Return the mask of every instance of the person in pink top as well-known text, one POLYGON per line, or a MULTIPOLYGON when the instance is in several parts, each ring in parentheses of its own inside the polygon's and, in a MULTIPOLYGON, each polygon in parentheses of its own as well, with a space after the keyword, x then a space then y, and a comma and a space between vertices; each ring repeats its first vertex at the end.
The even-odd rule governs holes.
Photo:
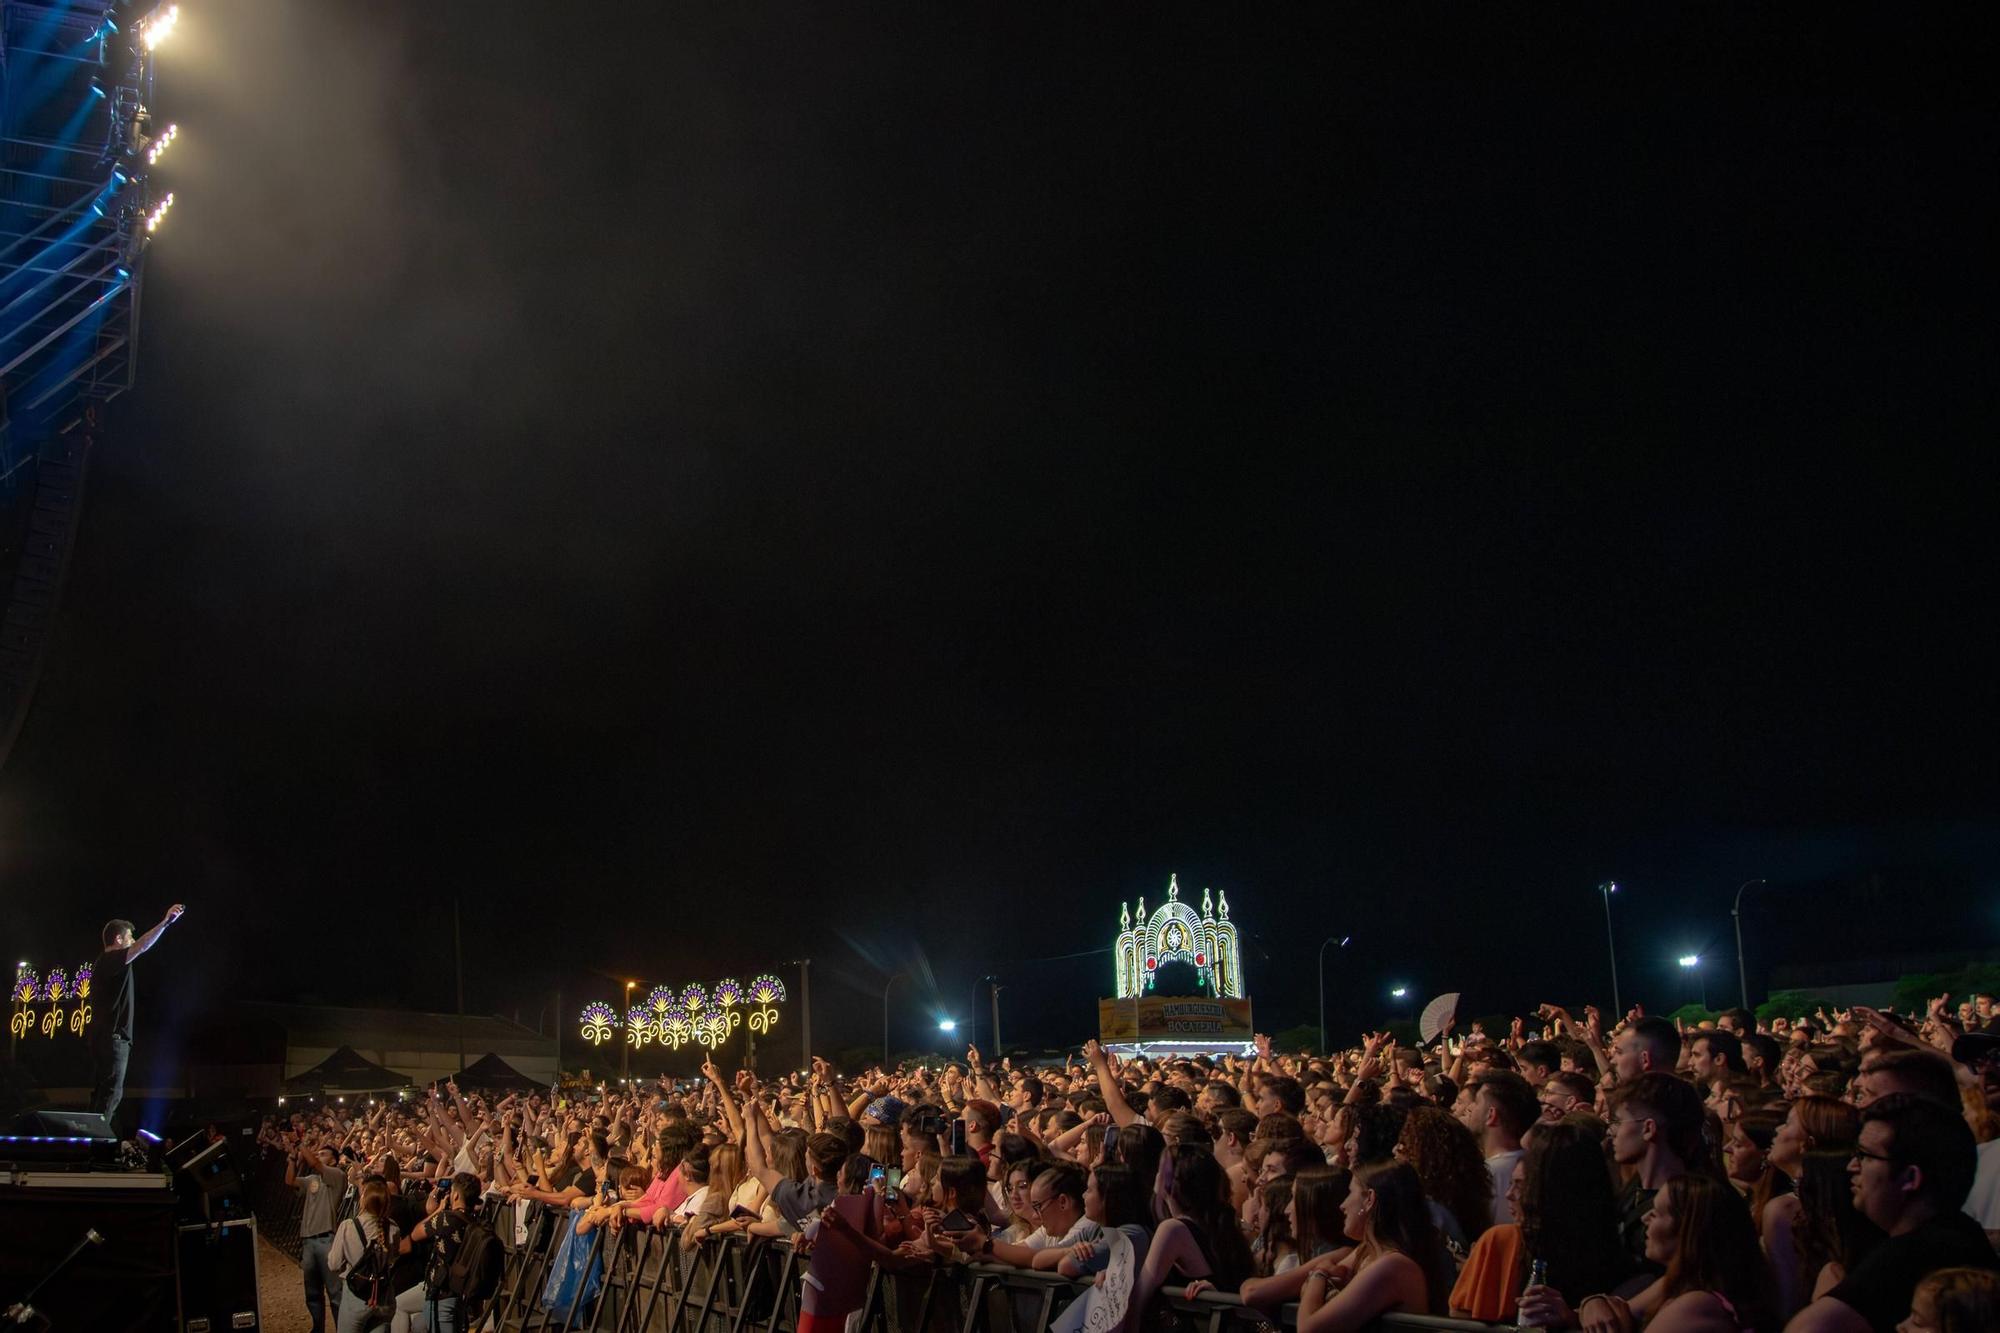
POLYGON ((640 1199, 624 1205, 624 1216, 643 1225, 651 1224, 659 1217, 671 1215, 687 1198, 690 1192, 685 1184, 681 1163, 700 1140, 686 1119, 671 1119, 656 1134, 655 1179, 640 1199))

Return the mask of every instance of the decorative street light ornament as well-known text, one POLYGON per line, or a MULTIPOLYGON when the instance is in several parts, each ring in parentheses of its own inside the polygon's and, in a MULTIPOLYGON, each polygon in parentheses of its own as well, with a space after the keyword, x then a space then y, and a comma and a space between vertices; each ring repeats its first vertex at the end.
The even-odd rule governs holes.
POLYGON ((779 1016, 775 1004, 785 999, 785 989, 781 981, 772 975, 764 974, 755 978, 749 988, 749 999, 758 1007, 751 1012, 749 1019, 750 1030, 755 1033, 769 1033, 775 1026, 779 1016))
POLYGON ((642 1047, 655 1036, 650 1007, 643 1004, 633 1006, 628 1012, 626 1019, 626 1040, 631 1045, 642 1047))
POLYGON ((10 991, 10 1001, 15 1010, 10 1016, 10 1034, 16 1038, 31 1036, 38 1031, 50 1038, 66 1028, 74 1035, 83 1036, 94 1013, 89 1002, 93 966, 86 962, 77 967, 74 977, 61 967, 52 968, 45 978, 24 963, 19 965, 10 991), (45 1002, 50 1007, 38 1013, 34 1006, 45 1002), (63 1001, 76 1001, 72 1008, 65 1010, 63 1001))
POLYGON ((617 1013, 610 1005, 601 1001, 595 1001, 585 1006, 582 1015, 582 1035, 584 1040, 594 1045, 598 1045, 610 1040, 618 1023, 617 1013))
POLYGON ((690 983, 681 993, 681 1006, 692 1016, 698 1016, 708 1003, 708 997, 702 986, 697 983, 690 983))

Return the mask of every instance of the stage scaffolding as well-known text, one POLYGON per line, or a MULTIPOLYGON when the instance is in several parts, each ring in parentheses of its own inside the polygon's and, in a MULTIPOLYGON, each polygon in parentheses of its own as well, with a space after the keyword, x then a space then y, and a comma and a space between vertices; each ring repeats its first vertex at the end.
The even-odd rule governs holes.
POLYGON ((149 158, 167 129, 153 114, 154 60, 139 32, 149 7, 0 1, 0 391, 14 431, 29 433, 11 452, 29 453, 39 441, 69 428, 90 402, 112 399, 133 386, 149 221, 168 197, 149 158))

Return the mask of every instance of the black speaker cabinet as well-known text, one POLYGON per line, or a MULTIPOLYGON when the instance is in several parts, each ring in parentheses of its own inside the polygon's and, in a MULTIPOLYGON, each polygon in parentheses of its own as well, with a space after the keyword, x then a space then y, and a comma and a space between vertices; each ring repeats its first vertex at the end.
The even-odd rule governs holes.
POLYGON ((194 1224, 179 1226, 176 1237, 178 1268, 178 1330, 182 1333, 223 1333, 230 1330, 256 1330, 260 1328, 256 1228, 254 1218, 210 1224, 194 1224))

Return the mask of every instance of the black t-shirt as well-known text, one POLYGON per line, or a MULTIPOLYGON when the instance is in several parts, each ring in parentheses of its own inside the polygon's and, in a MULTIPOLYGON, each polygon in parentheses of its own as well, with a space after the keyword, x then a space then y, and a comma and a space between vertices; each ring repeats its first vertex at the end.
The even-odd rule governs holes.
POLYGON ((446 1277, 470 1226, 470 1218, 465 1214, 446 1208, 425 1221, 425 1231, 431 1242, 430 1253, 425 1273, 428 1295, 446 1295, 446 1277))
POLYGON ((1890 1333, 1909 1313, 1914 1289, 1925 1276, 1940 1269, 1964 1266, 2000 1272, 2000 1260, 1978 1223, 1956 1209, 1900 1236, 1892 1236, 1879 1243, 1828 1295, 1860 1313, 1878 1333, 1890 1333))
MULTIPOLYGON (((597 1177, 593 1170, 586 1168, 578 1171, 565 1188, 573 1187, 578 1190, 588 1199, 595 1201, 598 1192, 597 1177)), ((562 1192, 559 1188, 556 1192, 562 1192)))
POLYGON ((97 959, 92 968, 92 997, 96 1011, 94 1036, 102 1040, 116 1035, 128 1041, 133 1037, 134 995, 131 966, 122 950, 107 950, 97 959))
MULTIPOLYGON (((422 1191, 427 1182, 411 1181, 416 1188, 413 1192, 399 1192, 391 1198, 391 1216, 398 1234, 408 1236, 419 1223, 425 1221, 425 1203, 422 1191)), ((416 1284, 424 1275, 425 1255, 421 1246, 413 1246, 410 1253, 395 1255, 391 1279, 393 1290, 399 1293, 416 1284)))

